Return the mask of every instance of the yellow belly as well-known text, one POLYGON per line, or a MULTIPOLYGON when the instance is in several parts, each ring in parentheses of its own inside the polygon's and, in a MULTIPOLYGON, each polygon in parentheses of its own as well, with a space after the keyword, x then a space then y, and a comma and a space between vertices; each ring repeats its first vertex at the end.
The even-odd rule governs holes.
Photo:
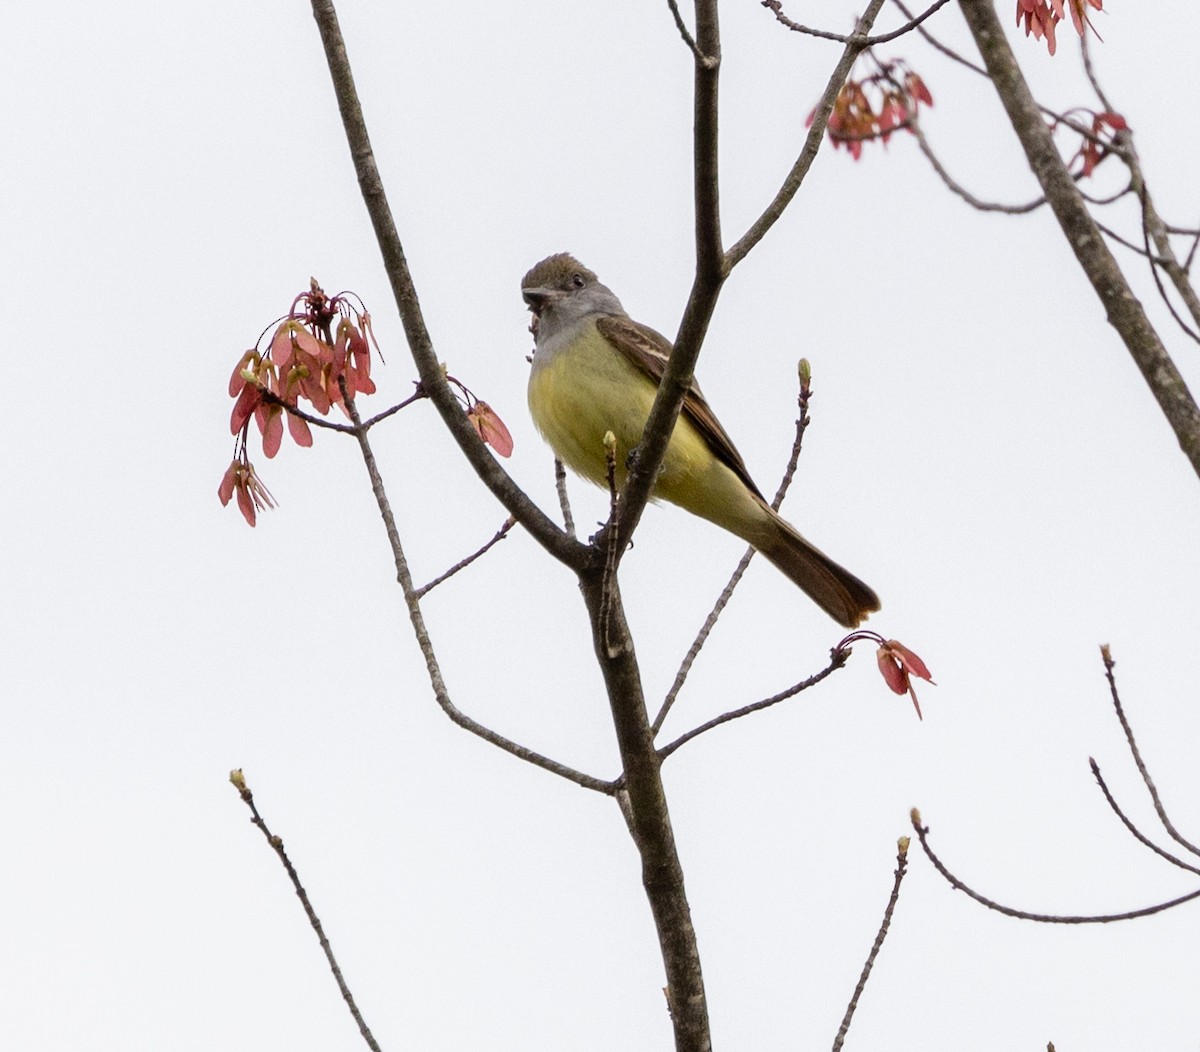
MULTIPOLYGON (((657 391, 652 381, 606 341, 592 322, 578 339, 540 362, 536 355, 528 389, 529 407, 536 426, 564 464, 593 483, 607 487, 607 469, 603 436, 610 430, 617 440, 616 469, 618 486, 624 482, 626 457, 639 442, 657 391)), ((679 417, 653 491, 654 498, 674 503, 747 539, 763 524, 763 510, 739 478, 715 456, 705 439, 685 416, 679 417)))

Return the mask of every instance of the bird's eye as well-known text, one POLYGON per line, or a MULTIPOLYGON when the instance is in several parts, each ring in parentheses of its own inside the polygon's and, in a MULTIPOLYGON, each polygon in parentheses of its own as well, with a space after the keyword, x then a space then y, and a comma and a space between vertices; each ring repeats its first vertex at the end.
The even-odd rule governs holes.
POLYGON ((584 286, 585 282, 581 274, 577 273, 572 276, 571 282, 575 288, 581 288, 584 286))

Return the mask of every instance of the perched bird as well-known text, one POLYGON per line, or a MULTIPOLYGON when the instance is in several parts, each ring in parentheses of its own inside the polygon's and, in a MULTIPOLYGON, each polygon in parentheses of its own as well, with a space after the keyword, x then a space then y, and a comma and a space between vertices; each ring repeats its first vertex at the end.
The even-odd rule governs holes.
MULTIPOLYGON (((629 318, 616 296, 592 272, 567 253, 549 256, 531 269, 522 280, 522 295, 534 316, 535 348, 527 396, 534 423, 560 460, 591 482, 607 486, 607 464, 603 436, 610 430, 618 443, 617 482, 624 481, 626 455, 639 444, 673 345, 658 332, 629 318)), ((843 626, 855 627, 881 604, 871 588, 814 547, 770 507, 750 477, 743 460, 694 382, 686 395, 652 494, 722 527, 751 544, 843 626)))

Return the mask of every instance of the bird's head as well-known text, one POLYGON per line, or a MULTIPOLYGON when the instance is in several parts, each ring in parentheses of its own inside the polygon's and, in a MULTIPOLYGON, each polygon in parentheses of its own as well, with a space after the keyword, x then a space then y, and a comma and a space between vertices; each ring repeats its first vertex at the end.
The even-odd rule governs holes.
POLYGON ((559 253, 548 257, 535 265, 522 279, 522 296, 536 320, 536 330, 540 340, 593 314, 626 315, 616 296, 598 280, 597 275, 568 253, 559 253))

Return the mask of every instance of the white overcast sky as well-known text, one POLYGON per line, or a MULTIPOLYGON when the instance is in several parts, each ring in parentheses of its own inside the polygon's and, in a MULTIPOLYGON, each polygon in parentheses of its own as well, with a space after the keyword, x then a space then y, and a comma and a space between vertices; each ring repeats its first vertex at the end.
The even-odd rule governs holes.
MULTIPOLYGON (((0 709, 0 1047, 11 1049, 334 1050, 362 1047, 284 875, 225 777, 239 765, 300 870, 374 1033, 386 1049, 670 1049, 659 956, 633 850, 614 804, 509 758, 452 726, 435 707, 393 578, 383 530, 352 443, 329 435, 258 465, 281 505, 251 530, 215 494, 232 450, 225 385, 234 362, 310 278, 363 295, 385 351, 377 409, 407 395, 414 374, 347 155, 315 28, 305 3, 48 3, 9 5, 0 46, 0 265, 9 345, 0 506, 4 685, 0 709)), ((974 213, 943 189, 906 135, 859 161, 825 150, 793 208, 726 286, 697 371, 762 489, 773 489, 791 441, 797 357, 814 363, 813 423, 786 515, 884 598, 871 626, 922 653, 939 684, 923 691, 924 723, 880 682, 869 646, 821 690, 697 740, 664 768, 705 969, 717 1048, 828 1048, 877 926, 910 807, 919 805, 947 862, 983 892, 1030 911, 1124 911, 1189 891, 1197 882, 1135 845, 1103 802, 1086 766, 1094 755, 1139 824, 1161 837, 1111 714, 1097 646, 1112 643, 1126 705, 1174 820, 1200 837, 1196 773, 1200 486, 1047 213, 1015 218, 974 213)), ((508 469, 547 510, 555 508, 550 458, 525 412, 528 336, 518 279, 541 256, 569 249, 597 271, 637 318, 673 334, 690 282, 690 61, 664 2, 344 2, 339 10, 382 171, 440 358, 503 416, 517 441, 508 469)), ((1195 970, 1200 905, 1127 925, 1066 929, 1021 923, 985 911, 950 889, 915 850, 903 897, 846 1047, 868 1049, 1194 1049, 1200 1039, 1195 970)), ((518 529, 483 562, 425 600, 430 627, 457 704, 498 731, 601 777, 616 775, 613 735, 573 580, 518 529)), ((742 234, 789 168, 837 48, 788 35, 752 0, 723 3, 722 201, 727 242, 742 234)), ((1159 207, 1170 222, 1196 224, 1200 125, 1194 114, 1197 8, 1108 0, 1094 54, 1106 87, 1132 127, 1159 207)), ((778 691, 821 667, 841 632, 769 566, 757 560, 693 671, 667 732, 778 691)), ((649 695, 660 699, 742 544, 666 507, 648 513, 621 576, 649 695)), ((374 435, 415 576, 427 580, 493 534, 505 513, 477 483, 427 405, 415 405, 374 435)), ((949 169, 981 197, 1021 202, 1037 192, 994 94, 913 38, 883 48, 920 71, 937 101, 924 124, 949 169)), ((1036 90, 1050 106, 1093 105, 1066 32, 1058 58, 1014 36, 1036 90)), ((1141 261, 1121 255, 1194 390, 1200 391, 1199 349, 1170 324, 1141 261)), ((845 30, 855 5, 794 2, 792 16, 845 30)), ((573 485, 579 521, 603 518, 605 495, 573 485)), ((955 4, 932 23, 949 43, 970 48, 955 4)), ((1136 236, 1131 209, 1111 218, 1136 236)))

